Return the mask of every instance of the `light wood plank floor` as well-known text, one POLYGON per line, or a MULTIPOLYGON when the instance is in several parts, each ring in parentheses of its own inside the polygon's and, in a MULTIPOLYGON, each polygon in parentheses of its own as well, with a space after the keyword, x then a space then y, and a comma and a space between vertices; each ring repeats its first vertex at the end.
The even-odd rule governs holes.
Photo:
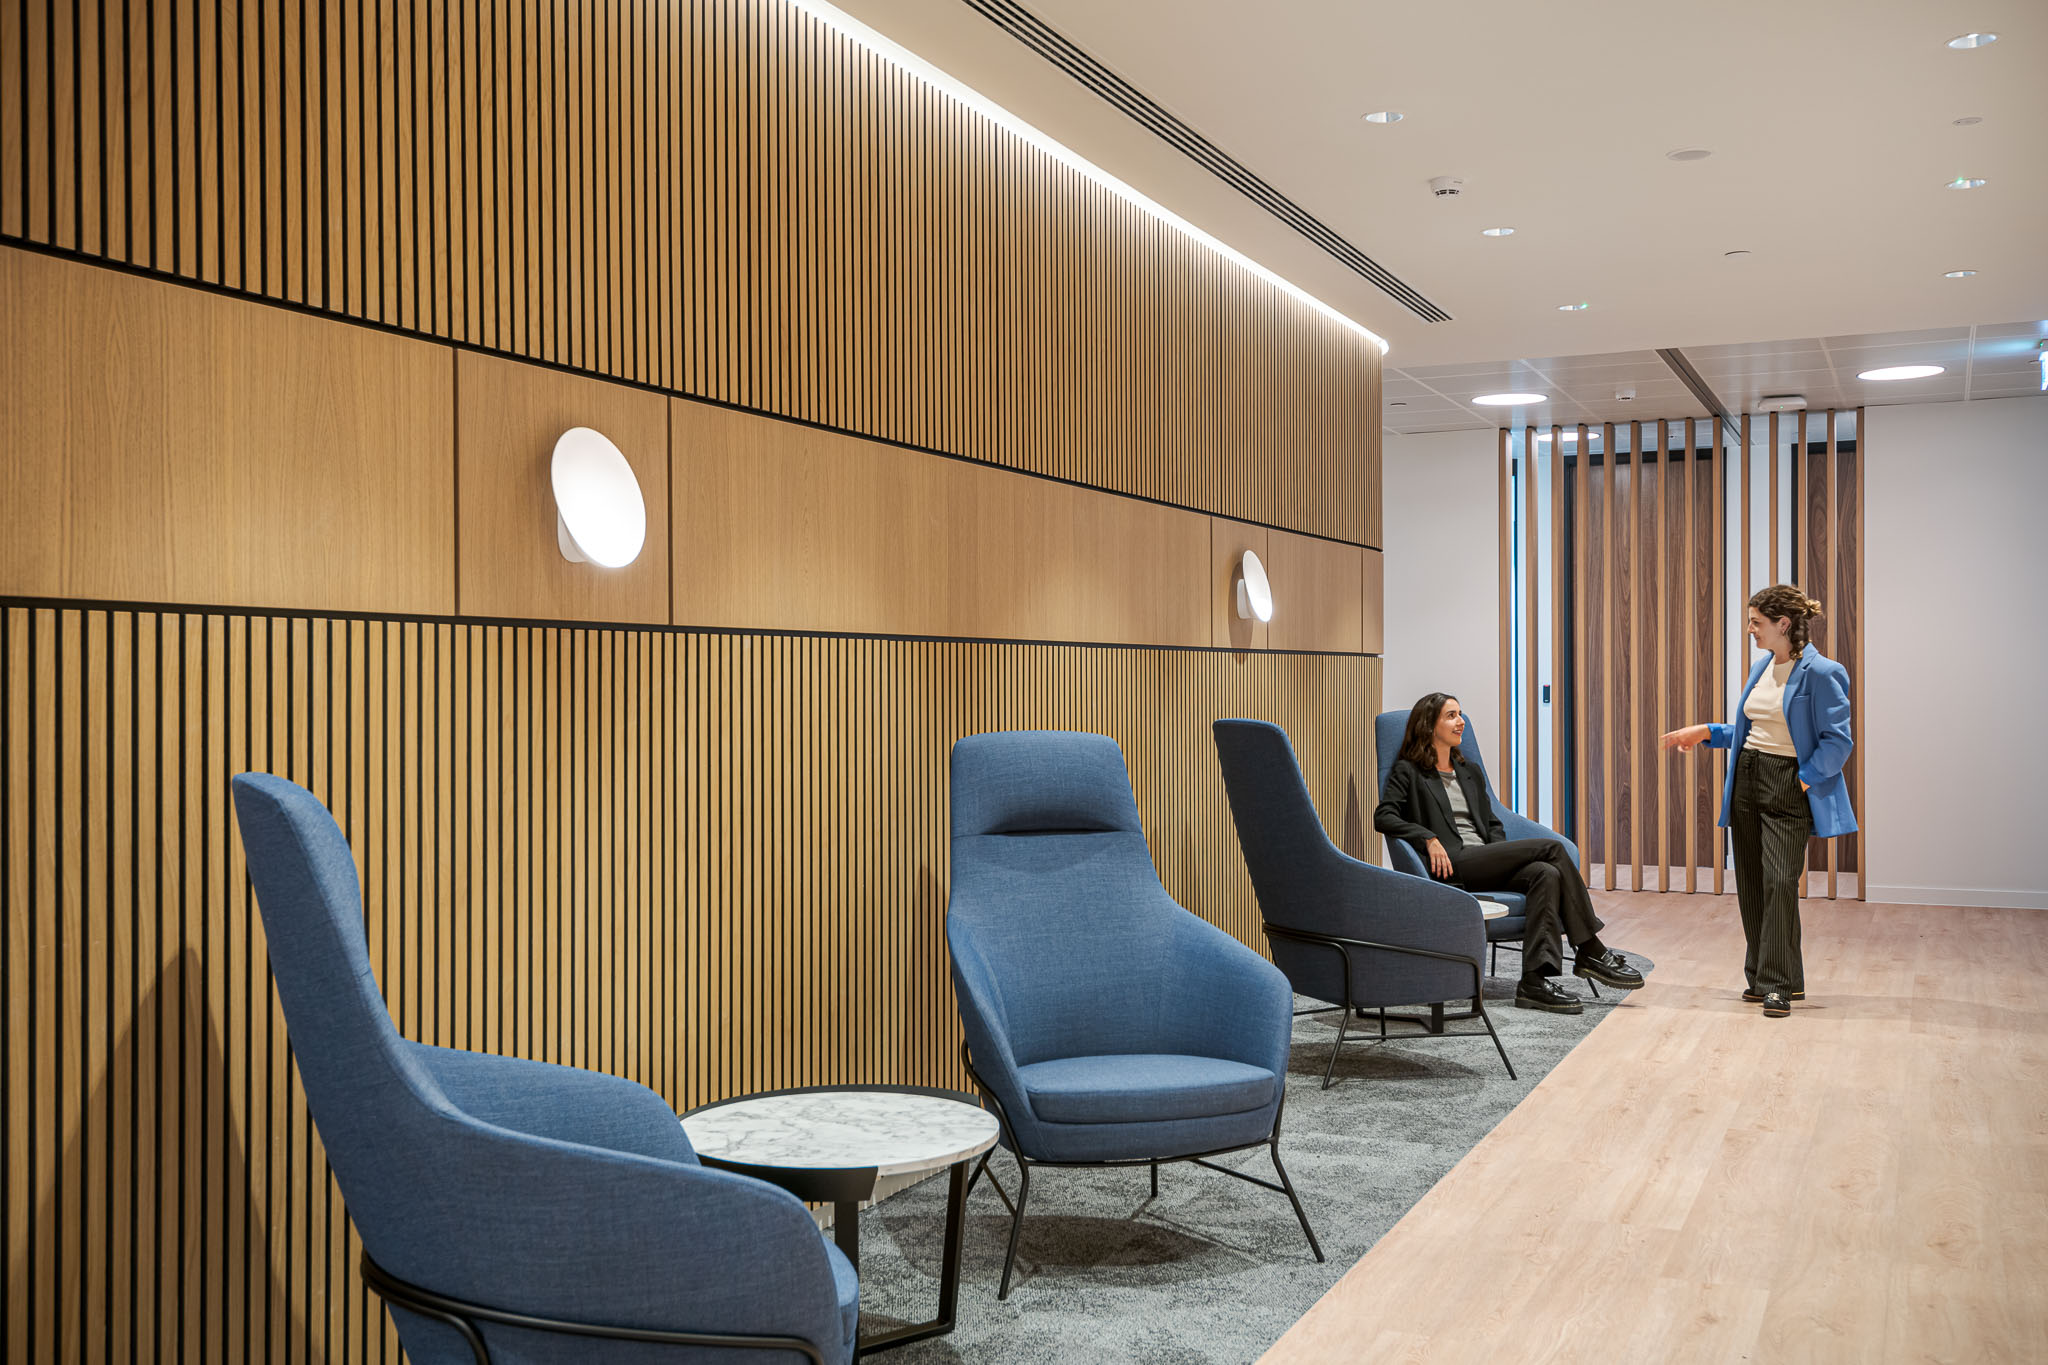
POLYGON ((2048 1362, 2048 912, 1806 902, 1803 913, 1809 999, 1775 1021, 1740 1001, 1742 940, 1734 896, 1597 892, 1611 943, 1655 959, 1651 983, 1612 1014, 1263 1357, 1267 1365, 1307 1362, 1828 1362, 2048 1362))

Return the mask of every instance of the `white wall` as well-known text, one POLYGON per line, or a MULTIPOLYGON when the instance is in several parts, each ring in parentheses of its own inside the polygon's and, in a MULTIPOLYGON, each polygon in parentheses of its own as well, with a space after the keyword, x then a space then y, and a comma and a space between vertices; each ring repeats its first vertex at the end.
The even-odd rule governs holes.
POLYGON ((1385 630, 1382 709, 1406 709, 1423 694, 1440 690, 1455 694, 1474 718, 1489 771, 1499 773, 1503 712, 1499 684, 1499 586, 1497 500, 1498 432, 1488 429, 1405 436, 1387 434, 1383 443, 1385 630))
POLYGON ((2048 725, 2039 702, 2048 677, 2048 523, 2048 396, 1866 409, 1868 629, 1862 687, 1865 705, 1866 810, 1860 812, 1873 849, 1869 901, 2048 908, 2048 799, 2048 725))

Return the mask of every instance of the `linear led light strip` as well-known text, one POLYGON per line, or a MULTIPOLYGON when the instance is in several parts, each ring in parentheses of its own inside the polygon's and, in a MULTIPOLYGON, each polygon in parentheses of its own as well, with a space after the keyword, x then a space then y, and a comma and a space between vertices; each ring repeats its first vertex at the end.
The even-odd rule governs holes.
POLYGON ((1390 349, 1388 341, 1338 310, 1182 218, 969 87, 839 9, 820 0, 788 0, 791 5, 945 95, 977 113, 1196 242, 1374 342, 1385 355, 1390 349))

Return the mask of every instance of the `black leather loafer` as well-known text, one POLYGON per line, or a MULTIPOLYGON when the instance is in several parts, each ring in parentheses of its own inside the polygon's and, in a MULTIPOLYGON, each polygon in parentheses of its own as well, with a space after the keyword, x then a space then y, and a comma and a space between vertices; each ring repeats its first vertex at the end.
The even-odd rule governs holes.
POLYGON ((1572 970, 1575 976, 1590 979, 1617 989, 1630 990, 1639 988, 1645 983, 1641 973, 1632 968, 1620 953, 1610 950, 1598 956, 1582 953, 1576 957, 1572 970))
POLYGON ((1563 1014, 1583 1014, 1583 1005, 1575 996, 1563 991, 1545 979, 1534 983, 1524 981, 1517 984, 1515 1002, 1517 1008, 1534 1009, 1563 1014))
MULTIPOLYGON (((1764 993, 1753 988, 1743 990, 1741 998, 1745 1003, 1762 1003, 1766 997, 1764 993)), ((1793 990, 1786 993, 1788 999, 1794 1001, 1801 1001, 1805 999, 1805 992, 1801 990, 1793 990)))
POLYGON ((1772 991, 1764 996, 1762 1004, 1762 1013, 1767 1017, 1779 1018, 1788 1016, 1790 1012, 1790 1002, 1786 995, 1772 991))

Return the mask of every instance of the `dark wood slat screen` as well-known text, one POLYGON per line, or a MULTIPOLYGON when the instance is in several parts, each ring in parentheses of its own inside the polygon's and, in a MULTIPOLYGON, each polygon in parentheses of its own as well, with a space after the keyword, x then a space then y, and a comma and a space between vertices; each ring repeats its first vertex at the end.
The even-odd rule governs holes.
POLYGON ((398 1027, 417 1040, 594 1067, 648 1083, 679 1108, 758 1088, 835 1081, 964 1085, 944 944, 947 750, 957 735, 1009 726, 1091 728, 1120 740, 1164 883, 1189 908, 1257 946, 1258 915, 1227 812, 1208 724, 1215 715, 1263 716, 1288 728, 1335 837, 1362 855, 1379 661, 1361 656, 981 643, 0 603, 0 909, 4 909, 6 1147, 0 1194, 11 1267, 0 1340, 6 1360, 397 1360, 396 1340, 356 1275, 357 1247, 299 1090, 231 817, 227 779, 245 769, 273 770, 308 785, 334 809, 360 864, 371 957, 398 1027))
MULTIPOLYGON (((1729 720, 1754 651, 1746 644, 1730 659, 1754 582, 1753 552, 1774 581, 1785 544, 1805 590, 1825 606, 1813 643, 1861 676, 1861 412, 1856 413, 1858 441, 1842 440, 1840 412, 1757 423, 1690 418, 1581 429, 1568 448, 1553 427, 1549 460, 1535 458, 1534 430, 1500 432, 1500 541, 1530 557, 1520 565, 1502 557, 1502 684, 1523 715, 1502 769, 1525 777, 1503 787, 1532 818, 1545 794, 1557 828, 1580 844, 1585 868, 1608 887, 1727 891, 1728 841, 1718 822, 1728 756, 1674 758, 1657 750, 1660 733, 1696 719, 1729 720), (1539 782, 1539 704, 1537 593, 1545 581, 1562 610, 1553 614, 1553 683, 1576 691, 1553 693, 1553 763, 1539 782), (1551 514, 1549 574, 1537 563, 1538 479, 1545 481, 1551 514), (1520 674, 1508 646, 1511 608, 1522 622, 1520 674), (1761 517, 1751 511, 1754 480, 1765 479, 1761 517), (1792 498, 1780 502, 1781 471, 1789 476, 1792 498)), ((1841 896, 1843 873, 1857 872, 1860 899, 1865 839, 1815 840, 1808 871, 1824 875, 1827 897, 1841 896)), ((1859 750, 1846 770, 1860 812, 1863 775, 1859 750)))
POLYGON ((485 350, 1351 543, 1380 545, 1378 345, 781 0, 548 4, 284 0, 250 7, 221 0, 103 6, 20 0, 0 30, 0 238, 485 350))

